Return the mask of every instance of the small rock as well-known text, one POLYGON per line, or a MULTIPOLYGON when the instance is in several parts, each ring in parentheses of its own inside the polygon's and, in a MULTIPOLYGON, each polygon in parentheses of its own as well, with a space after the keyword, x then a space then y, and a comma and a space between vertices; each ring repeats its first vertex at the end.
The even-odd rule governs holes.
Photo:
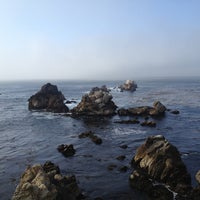
POLYGON ((128 146, 124 144, 125 145, 121 145, 120 148, 125 149, 129 148, 128 147, 128 146))
POLYGON ((127 166, 123 166, 119 168, 119 171, 122 172, 127 172, 128 168, 127 166))
POLYGON ((147 126, 152 127, 156 127, 156 122, 152 121, 145 121, 141 123, 141 126, 147 126))
POLYGON ((88 131, 90 132, 85 132, 80 134, 79 137, 80 138, 85 138, 89 137, 94 143, 99 145, 100 144, 102 143, 102 139, 94 134, 92 131, 88 131))
POLYGON ((172 110, 174 111, 171 111, 171 113, 176 115, 180 114, 180 111, 176 110, 172 110))
POLYGON ((115 159, 122 161, 127 157, 123 155, 120 156, 119 156, 115 159))
POLYGON ((62 153, 65 157, 73 156, 75 154, 75 150, 72 144, 68 145, 60 144, 62 145, 59 145, 57 149, 58 149, 58 151, 62 153))
POLYGON ((110 171, 111 171, 118 166, 114 164, 112 164, 110 165, 106 168, 110 171))

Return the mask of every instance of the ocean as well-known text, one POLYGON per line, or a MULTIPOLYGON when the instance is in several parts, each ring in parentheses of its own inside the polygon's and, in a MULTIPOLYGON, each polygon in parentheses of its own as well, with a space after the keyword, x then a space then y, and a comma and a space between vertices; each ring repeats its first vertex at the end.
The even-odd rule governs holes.
MULTIPOLYGON (((106 200, 114 199, 129 200, 135 199, 140 200, 146 200, 147 198, 144 193, 130 188, 128 179, 133 169, 130 163, 137 149, 145 140, 148 136, 160 134, 164 135, 166 139, 177 147, 181 154, 183 160, 192 177, 192 184, 196 186, 195 175, 200 168, 200 79, 173 79, 135 80, 138 86, 137 90, 133 93, 127 92, 120 92, 114 88, 124 82, 122 81, 50 81, 63 93, 67 100, 74 100, 79 102, 82 96, 89 91, 92 87, 105 85, 111 89, 113 100, 117 106, 126 108, 140 106, 152 106, 154 101, 158 100, 162 103, 169 109, 181 111, 179 115, 175 115, 167 111, 164 118, 155 120, 157 124, 156 128, 150 127, 143 127, 138 124, 119 124, 113 123, 123 117, 116 116, 109 118, 99 118, 95 119, 81 118, 77 119, 58 114, 43 112, 28 111, 28 101, 29 97, 37 92, 47 81, 34 81, 0 82, 0 200, 6 200, 10 199, 18 183, 21 175, 28 165, 39 163, 43 164, 49 160, 58 165, 63 175, 76 175, 79 186, 88 199, 92 199, 100 197, 106 200), (61 144, 73 144, 76 150, 76 154, 72 157, 65 157, 57 151, 57 146, 61 144), (97 135, 102 138, 103 144, 97 145, 87 138, 81 140, 77 135, 87 131, 92 131, 97 135), (119 171, 122 166, 127 166, 128 170, 124 172, 119 171), (115 159, 122 155, 127 157, 122 161, 115 159), (121 145, 128 145, 127 149, 120 148, 121 145), (114 165, 113 170, 108 169, 110 165, 114 165)), ((69 107, 71 108, 77 104, 72 104, 69 107)))

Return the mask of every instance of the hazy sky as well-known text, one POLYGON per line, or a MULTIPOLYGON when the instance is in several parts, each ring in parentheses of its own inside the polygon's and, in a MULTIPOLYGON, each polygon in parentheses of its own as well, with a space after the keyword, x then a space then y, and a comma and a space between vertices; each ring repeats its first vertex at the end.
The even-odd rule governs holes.
POLYGON ((133 79, 139 77, 182 76, 200 76, 200 0, 0 0, 0 80, 35 79, 133 79))

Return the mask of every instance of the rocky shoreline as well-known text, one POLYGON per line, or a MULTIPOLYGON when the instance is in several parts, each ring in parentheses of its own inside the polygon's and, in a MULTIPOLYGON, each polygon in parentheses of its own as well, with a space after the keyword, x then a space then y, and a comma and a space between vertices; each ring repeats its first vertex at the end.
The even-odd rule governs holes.
MULTIPOLYGON (((132 161, 130 159, 131 167, 125 165, 118 168, 121 173, 131 169, 133 170, 128 178, 131 188, 145 192, 151 200, 198 200, 200 197, 200 171, 196 175, 196 179, 199 185, 194 188, 191 184, 191 178, 177 148, 173 145, 162 135, 155 135, 147 138, 145 142, 135 151, 132 161)), ((121 117, 131 117, 131 119, 118 121, 114 123, 129 124, 139 124, 142 126, 156 127, 156 122, 150 119, 165 117, 165 111, 175 115, 180 113, 176 110, 169 110, 159 101, 155 101, 152 107, 148 106, 125 108, 118 108, 115 104, 109 90, 105 86, 92 88, 90 92, 82 97, 81 102, 71 110, 63 103, 65 99, 64 95, 55 86, 48 83, 42 87, 40 91, 34 95, 29 100, 29 110, 42 110, 50 112, 63 113, 70 113, 69 116, 77 118, 82 116, 97 117, 101 117, 117 115, 121 117), (139 121, 138 117, 144 118, 143 122, 139 121)), ((43 165, 36 165, 27 168, 22 176, 13 196, 12 200, 38 199, 50 200, 53 199, 81 199, 85 198, 78 186, 75 176, 67 177, 61 175, 59 167, 49 161, 43 165)), ((73 156, 76 151, 73 146, 73 144, 67 145, 62 144, 57 147, 58 151, 66 157, 73 156)), ((88 138, 97 145, 101 144, 103 140, 93 132, 89 130, 90 131, 79 134, 78 138, 88 138)), ((121 155, 115 158, 120 161, 126 160, 126 155, 121 155)), ((114 164, 108 165, 108 170, 111 171, 118 167, 114 164)), ((120 148, 126 149, 128 145, 121 145, 120 148)))

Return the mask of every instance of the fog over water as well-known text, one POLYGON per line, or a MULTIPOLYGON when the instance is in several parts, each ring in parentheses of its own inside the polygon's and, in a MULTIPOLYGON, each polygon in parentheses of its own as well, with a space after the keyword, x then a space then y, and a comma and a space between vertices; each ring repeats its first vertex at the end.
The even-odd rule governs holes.
POLYGON ((0 80, 61 79, 92 79, 105 80, 112 79, 129 79, 137 77, 154 77, 199 76, 200 72, 200 58, 198 54, 200 50, 200 31, 199 10, 200 2, 197 0, 188 1, 184 0, 170 1, 147 0, 123 1, 119 0, 97 1, 90 0, 82 1, 65 1, 61 0, 57 1, 53 0, 49 1, 25 1, 25 0, 13 1, 9 0, 1 3, 0 10, 0 23, 1 27, 0 38, 0 80))

